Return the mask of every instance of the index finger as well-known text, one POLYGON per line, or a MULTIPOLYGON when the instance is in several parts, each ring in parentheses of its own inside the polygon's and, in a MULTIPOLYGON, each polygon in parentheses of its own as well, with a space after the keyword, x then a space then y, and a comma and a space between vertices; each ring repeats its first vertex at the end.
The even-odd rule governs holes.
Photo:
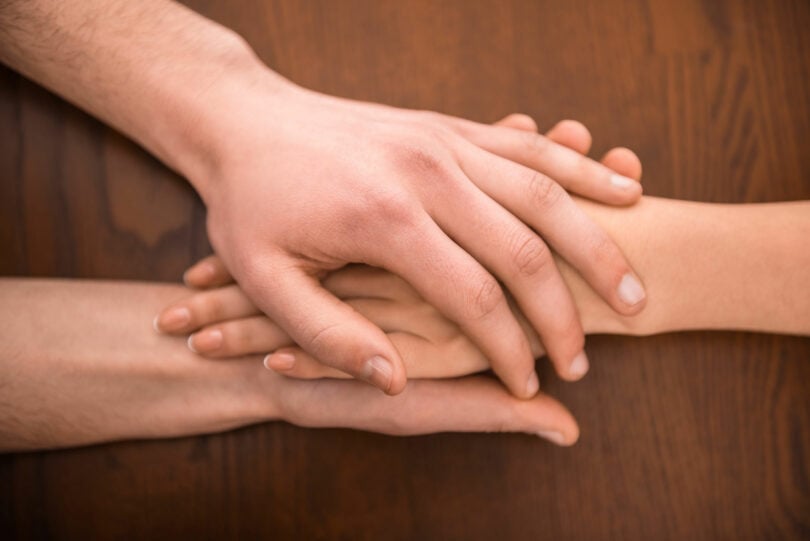
POLYGON ((501 126, 491 126, 453 117, 448 117, 449 124, 467 140, 477 146, 501 157, 533 169, 550 177, 567 190, 604 203, 615 205, 627 205, 637 202, 642 193, 642 185, 633 179, 619 174, 602 164, 585 156, 538 133, 501 126))

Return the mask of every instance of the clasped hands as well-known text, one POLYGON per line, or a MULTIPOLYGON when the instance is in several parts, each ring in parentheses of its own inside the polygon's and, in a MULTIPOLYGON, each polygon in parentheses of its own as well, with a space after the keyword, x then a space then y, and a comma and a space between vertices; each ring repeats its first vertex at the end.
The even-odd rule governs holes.
MULTIPOLYGON (((226 143, 194 182, 207 205, 209 236, 217 254, 195 265, 185 275, 187 284, 204 290, 169 306, 156 319, 156 329, 169 334, 190 334, 188 347, 204 356, 222 358, 265 353, 264 365, 282 376, 273 379, 284 418, 308 426, 349 426, 399 434, 449 430, 517 430, 535 433, 565 446, 579 437, 575 420, 561 404, 539 393, 534 358, 546 353, 563 379, 576 381, 588 371, 583 330, 572 298, 551 253, 567 261, 615 311, 630 316, 643 308, 645 297, 641 282, 613 241, 572 202, 568 190, 607 204, 628 205, 640 198, 640 163, 632 152, 619 148, 608 153, 600 163, 586 158, 591 136, 581 124, 565 120, 543 137, 530 118, 516 114, 490 126, 428 112, 403 110, 298 91, 262 116, 234 114, 235 123, 220 125, 226 143), (362 379, 395 396, 370 404, 367 385, 320 378, 362 379), (489 378, 467 375, 491 368, 512 395, 489 378), (308 400, 290 398, 308 384, 306 394, 308 400), (429 383, 424 378, 461 378, 429 383), (382 406, 384 413, 362 410, 382 406), (406 388, 406 378, 419 379, 406 388)), ((253 109, 248 96, 244 111, 253 109)))

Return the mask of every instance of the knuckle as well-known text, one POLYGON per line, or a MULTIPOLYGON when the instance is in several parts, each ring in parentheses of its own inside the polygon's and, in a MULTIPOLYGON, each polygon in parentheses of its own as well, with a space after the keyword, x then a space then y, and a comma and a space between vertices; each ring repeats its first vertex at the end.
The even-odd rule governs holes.
POLYGON ((472 295, 466 307, 466 317, 471 320, 479 320, 484 318, 493 313, 504 300, 504 295, 497 281, 492 276, 488 276, 480 280, 476 287, 472 289, 472 295))
POLYGON ((550 140, 544 136, 531 132, 525 132, 521 134, 523 142, 528 153, 534 155, 541 155, 547 152, 551 144, 550 140))
POLYGON ((192 317, 192 321, 198 324, 209 322, 217 321, 222 319, 225 311, 225 306, 220 295, 216 294, 219 292, 212 292, 209 294, 203 294, 195 296, 189 303, 189 307, 192 317))
POLYGON ((319 352, 330 349, 334 341, 340 337, 340 324, 333 323, 316 331, 305 338, 305 342, 308 349, 313 352, 314 352, 317 357, 319 352))
POLYGON ((530 277, 536 275, 545 269, 553 262, 550 251, 545 243, 538 237, 532 234, 526 234, 516 243, 512 253, 512 259, 514 267, 519 275, 530 277))
POLYGON ((368 209, 361 209, 362 215, 372 216, 375 222, 391 223, 405 225, 413 225, 416 219, 418 206, 413 198, 405 192, 389 190, 374 193, 369 198, 368 209))
POLYGON ((563 190, 557 183, 547 176, 532 170, 526 184, 527 196, 528 200, 533 207, 544 209, 548 209, 553 207, 560 201, 564 194, 563 190))
POLYGON ((589 260, 598 268, 609 268, 613 269, 616 274, 623 274, 627 269, 620 252, 611 239, 603 234, 599 234, 592 240, 590 248, 589 260))
POLYGON ((418 134, 405 136, 394 141, 389 141, 385 143, 386 150, 390 160, 396 171, 402 171, 409 177, 420 182, 437 182, 451 179, 450 164, 446 150, 448 146, 448 138, 452 136, 448 129, 440 126, 420 129, 418 134))

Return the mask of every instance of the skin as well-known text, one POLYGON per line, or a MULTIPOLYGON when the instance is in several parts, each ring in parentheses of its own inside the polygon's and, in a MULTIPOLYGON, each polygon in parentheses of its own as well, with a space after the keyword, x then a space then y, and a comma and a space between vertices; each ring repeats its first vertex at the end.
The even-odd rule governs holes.
MULTIPOLYGON (((427 111, 413 111, 331 97, 299 87, 265 67, 239 36, 180 5, 162 0, 5 0, 0 3, 0 59, 129 135, 189 180, 199 192, 208 209, 208 233, 214 249, 250 299, 313 358, 393 394, 403 391, 407 377, 400 352, 378 326, 320 286, 321 277, 353 261, 384 268, 405 278, 417 292, 463 330, 491 361, 492 368, 516 397, 530 397, 539 389, 529 343, 508 302, 502 283, 542 341, 562 378, 577 379, 586 365, 583 330, 573 300, 551 255, 551 248, 578 271, 611 308, 623 315, 637 314, 645 304, 644 289, 619 248, 573 201, 565 189, 611 204, 624 205, 637 201, 642 189, 639 183, 546 137, 507 125, 490 126, 427 111)), ((161 319, 162 330, 172 332, 186 323, 182 311, 161 319)))
MULTIPOLYGON (((78 445, 118 439, 167 437, 210 432, 267 420, 285 420, 305 427, 341 426, 402 435, 446 431, 519 431, 537 435, 562 445, 574 444, 579 433, 575 420, 561 404, 542 393, 527 401, 515 398, 493 379, 476 375, 449 380, 426 380, 419 377, 454 377, 488 368, 488 360, 461 331, 400 278, 379 269, 353 267, 330 275, 324 285, 386 330, 402 350, 411 380, 403 393, 389 398, 362 382, 325 378, 321 376, 349 377, 293 348, 294 362, 280 373, 263 368, 260 354, 223 361, 218 357, 265 351, 291 343, 280 327, 261 314, 237 286, 227 285, 196 292, 176 285, 22 279, 0 279, 0 432, 0 449, 15 450, 78 445), (155 333, 149 324, 150 314, 174 300, 171 306, 188 308, 193 328, 200 328, 191 342, 199 348, 202 334, 216 329, 222 333, 222 349, 202 358, 187 348, 185 337, 155 333)), ((587 332, 641 335, 683 329, 739 329, 810 335, 810 290, 804 285, 810 263, 810 202, 745 205, 719 205, 644 198, 640 204, 622 211, 583 201, 577 203, 614 236, 644 276, 650 291, 649 309, 634 317, 618 316, 571 267, 562 267, 563 276, 572 291, 587 332), (764 256, 752 265, 751 253, 764 256)), ((186 280, 196 286, 223 284, 230 278, 220 260, 210 258, 187 271, 186 280)), ((534 354, 541 354, 539 341, 534 340, 534 354)))
MULTIPOLYGON (((615 209, 581 200, 576 202, 614 237, 645 279, 649 292, 649 305, 642 314, 630 317, 617 315, 570 266, 560 263, 563 277, 573 293, 586 333, 645 335, 690 329, 724 329, 810 335, 810 290, 804 285, 810 262, 810 202, 733 205, 708 204, 644 197, 640 203, 628 209, 615 209), (764 256, 761 263, 751 264, 752 252, 764 256)), ((385 330, 403 353, 410 378, 456 377, 488 369, 487 358, 457 325, 446 319, 401 278, 381 270, 356 266, 330 275, 323 284, 385 330)), ((236 285, 227 285, 230 277, 216 256, 201 261, 186 273, 186 281, 198 288, 212 288, 173 303, 168 309, 186 308, 190 314, 188 346, 209 359, 249 353, 278 351, 265 359, 265 367, 298 378, 348 377, 292 346, 292 340, 271 320, 263 316, 236 285)), ((537 357, 545 353, 540 339, 524 319, 523 325, 537 357)))
POLYGON ((540 393, 528 401, 513 397, 493 378, 477 376, 450 381, 411 381, 404 392, 390 398, 363 382, 328 380, 293 380, 262 368, 261 356, 248 356, 226 362, 203 359, 189 351, 183 338, 156 334, 150 324, 150 315, 173 299, 193 293, 185 287, 169 284, 0 278, 0 409, 0 452, 83 445, 122 439, 163 438, 220 431, 252 423, 281 420, 307 427, 347 427, 400 436, 445 431, 522 432, 548 439, 563 446, 575 443, 579 431, 571 414, 555 400, 540 393))

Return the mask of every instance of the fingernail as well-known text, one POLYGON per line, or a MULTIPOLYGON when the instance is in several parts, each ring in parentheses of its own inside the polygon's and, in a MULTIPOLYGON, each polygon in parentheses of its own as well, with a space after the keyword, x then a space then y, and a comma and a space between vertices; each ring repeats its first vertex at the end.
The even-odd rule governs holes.
POLYGON ((618 289, 618 295, 621 300, 632 307, 642 301, 645 297, 645 292, 643 287, 637 279, 632 274, 628 273, 625 274, 620 283, 618 289))
POLYGON ((382 356, 375 356, 368 360, 363 371, 363 375, 369 382, 387 392, 390 387, 393 373, 393 368, 390 362, 382 356))
POLYGON ((530 375, 527 381, 526 392, 528 397, 532 397, 536 395, 539 389, 539 379, 537 373, 533 371, 530 375))
POLYGON ((537 432, 537 435, 550 441, 558 445, 564 445, 565 439, 562 433, 557 431, 552 431, 542 430, 537 432))
POLYGON ((278 353, 274 353, 266 355, 263 361, 264 367, 270 370, 283 371, 292 369, 295 364, 295 357, 293 354, 286 352, 282 352, 278 353))
POLYGON ((158 316, 154 322, 155 328, 159 331, 176 331, 181 329, 190 322, 191 316, 190 311, 184 307, 174 308, 158 316))
POLYGON ((573 359, 570 365, 570 374, 578 379, 584 376, 588 372, 589 368, 589 363, 586 355, 584 351, 582 351, 573 359))
POLYGON ((203 353, 215 351, 221 347, 223 340, 223 334, 218 328, 190 335, 188 341, 188 348, 197 353, 203 352, 203 353))
POLYGON ((617 174, 612 174, 610 177, 610 183, 615 187, 621 189, 627 189, 638 183, 634 180, 630 178, 617 174))
POLYGON ((211 278, 214 274, 214 269, 210 262, 193 267, 184 273, 183 278, 184 283, 188 284, 190 279, 194 282, 205 281, 211 278))

